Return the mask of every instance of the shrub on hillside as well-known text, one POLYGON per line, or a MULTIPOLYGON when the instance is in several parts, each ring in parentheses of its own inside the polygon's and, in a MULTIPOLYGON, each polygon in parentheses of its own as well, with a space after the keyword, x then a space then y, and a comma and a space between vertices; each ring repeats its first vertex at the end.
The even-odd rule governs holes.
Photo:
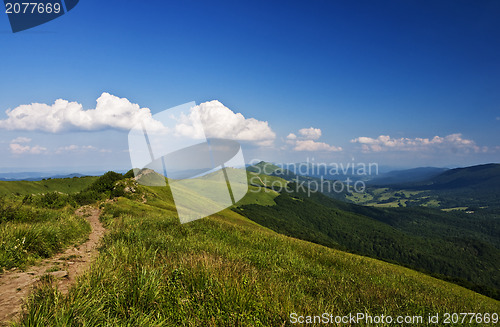
POLYGON ((71 196, 71 199, 77 204, 81 206, 91 204, 97 201, 102 200, 108 197, 115 197, 123 195, 123 190, 117 190, 115 187, 116 182, 125 178, 123 175, 112 171, 109 171, 99 178, 88 187, 84 190, 78 193, 71 196))
POLYGON ((68 200, 70 199, 68 195, 63 194, 56 192, 52 192, 44 194, 39 198, 37 199, 37 203, 40 207, 47 208, 56 209, 61 208, 67 205, 69 201, 68 200))
POLYGON ((130 170, 122 177, 127 178, 134 178, 135 176, 135 171, 139 169, 132 169, 130 170))
POLYGON ((1 197, 0 200, 0 222, 9 221, 17 219, 18 216, 20 212, 20 206, 8 201, 3 197, 1 197))
POLYGON ((94 203, 94 202, 99 200, 103 197, 102 196, 101 194, 95 191, 91 190, 86 190, 73 195, 72 194, 72 199, 74 200, 76 204, 81 205, 79 206, 88 205, 94 203))
POLYGON ((87 189, 88 190, 94 191, 99 193, 103 193, 110 192, 113 190, 115 183, 119 180, 123 179, 124 177, 123 175, 112 171, 109 171, 102 176, 89 186, 87 189))

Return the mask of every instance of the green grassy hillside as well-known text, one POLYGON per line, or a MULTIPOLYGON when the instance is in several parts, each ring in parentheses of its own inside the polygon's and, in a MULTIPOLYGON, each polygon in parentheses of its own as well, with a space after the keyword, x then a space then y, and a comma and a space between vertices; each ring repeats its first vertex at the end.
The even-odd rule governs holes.
POLYGON ((74 214, 74 208, 67 206, 63 208, 55 209, 42 207, 37 203, 29 204, 21 202, 21 199, 12 199, 0 198, 0 271, 17 267, 23 268, 36 263, 39 259, 49 257, 67 247, 84 241, 90 232, 90 226, 86 219, 74 214))
MULTIPOLYGON (((123 175, 111 172, 100 177, 91 177, 64 179, 54 179, 43 181, 16 181, 0 182, 5 194, 0 194, 0 271, 17 267, 23 268, 36 263, 39 259, 49 257, 69 246, 83 242, 90 232, 90 225, 86 219, 73 213, 82 205, 96 202, 117 194, 123 194, 123 189, 117 193, 115 186, 116 181, 123 179, 123 175)), ((122 189, 132 181, 120 181, 122 189)))
POLYGON ((36 194, 54 192, 59 192, 69 194, 71 194, 79 192, 91 185, 99 177, 88 176, 90 177, 82 177, 59 179, 51 179, 39 181, 0 181, 0 195, 8 195, 15 194, 19 195, 36 194))
POLYGON ((280 167, 271 163, 263 161, 260 162, 254 165, 247 167, 247 171, 259 174, 263 174, 270 175, 277 170, 278 170, 282 169, 280 167))
MULTIPOLYGON (((297 174, 292 171, 285 168, 281 168, 273 164, 262 161, 257 164, 246 168, 247 171, 260 176, 263 180, 267 176, 270 178, 279 178, 280 181, 286 181, 286 183, 293 183, 303 185, 308 188, 315 189, 332 198, 345 201, 352 192, 352 179, 349 187, 344 179, 337 179, 341 176, 334 176, 337 178, 329 177, 327 178, 302 175, 297 174)), ((269 183, 268 188, 275 190, 282 187, 273 187, 272 183, 269 183)), ((353 193, 356 195, 359 193, 353 193)))
POLYGON ((268 206, 269 205, 275 205, 274 198, 280 194, 274 189, 284 188, 288 183, 287 181, 281 178, 273 176, 248 172, 248 178, 249 186, 248 193, 237 203, 238 205, 251 204, 256 204, 268 206))
POLYGON ((70 325, 93 326, 104 325, 153 326, 290 326, 290 314, 314 315, 326 312, 335 315, 355 314, 359 312, 374 315, 421 315, 425 322, 429 313, 460 312, 499 312, 500 302, 460 287, 399 266, 329 248, 275 233, 230 210, 225 210, 210 217, 182 225, 178 221, 169 188, 135 186, 136 192, 127 196, 135 199, 120 197, 117 201, 104 204, 102 219, 109 231, 105 238, 98 260, 89 272, 82 276, 67 296, 63 296, 47 281, 39 286, 28 302, 26 311, 19 326, 65 326, 70 325), (144 195, 148 201, 144 204, 138 195, 144 195))

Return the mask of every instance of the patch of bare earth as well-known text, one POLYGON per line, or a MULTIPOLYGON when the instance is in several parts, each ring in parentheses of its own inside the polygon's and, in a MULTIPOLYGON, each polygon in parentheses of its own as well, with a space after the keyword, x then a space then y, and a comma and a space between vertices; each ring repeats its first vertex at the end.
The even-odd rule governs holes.
POLYGON ((102 224, 99 220, 100 210, 94 207, 86 206, 77 210, 76 214, 86 216, 92 228, 87 241, 79 246, 70 248, 63 252, 52 257, 42 261, 38 264, 23 271, 18 269, 5 272, 0 275, 0 326, 5 326, 8 322, 16 319, 19 315, 21 311, 23 302, 41 277, 47 274, 52 275, 56 280, 58 289, 64 294, 66 294, 70 286, 76 281, 76 277, 89 267, 91 263, 97 256, 99 242, 104 234, 105 230, 102 224))

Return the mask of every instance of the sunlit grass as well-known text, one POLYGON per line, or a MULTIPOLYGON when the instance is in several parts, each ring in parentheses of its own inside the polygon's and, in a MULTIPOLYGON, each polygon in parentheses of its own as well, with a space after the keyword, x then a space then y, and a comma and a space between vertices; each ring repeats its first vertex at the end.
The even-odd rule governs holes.
POLYGON ((89 177, 72 178, 60 179, 51 179, 39 181, 0 181, 0 195, 8 195, 15 194, 19 195, 36 194, 55 192, 60 192, 68 194, 76 193, 81 191, 92 184, 99 177, 94 177, 89 177))
POLYGON ((84 241, 87 237, 90 231, 90 224, 82 217, 76 216, 71 208, 57 209, 59 210, 41 208, 37 208, 3 199, 2 201, 9 201, 12 206, 16 208, 14 212, 10 212, 8 221, 4 219, 0 220, 0 269, 10 269, 16 267, 22 268, 35 263, 38 259, 49 257, 70 245, 84 241))

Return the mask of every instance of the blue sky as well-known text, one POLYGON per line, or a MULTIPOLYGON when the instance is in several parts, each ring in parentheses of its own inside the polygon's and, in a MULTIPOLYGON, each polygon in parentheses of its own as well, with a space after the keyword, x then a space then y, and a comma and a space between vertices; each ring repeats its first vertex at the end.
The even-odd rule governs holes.
MULTIPOLYGON (((245 117, 244 128, 250 119, 268 123, 269 132, 267 140, 241 137, 247 161, 254 159, 291 162, 312 158, 324 162, 374 162, 394 167, 437 166, 460 166, 500 161, 500 1, 249 1, 100 1, 82 0, 71 12, 51 22, 26 31, 12 34, 6 14, 0 15, 0 37, 2 41, 0 80, 0 120, 7 121, 6 110, 33 103, 52 105, 57 98, 78 102, 84 110, 96 108, 96 101, 105 92, 151 110, 152 114, 192 100, 198 104, 217 99, 226 108, 245 117)), ((59 131, 35 129, 8 121, 0 125, 1 170, 26 169, 104 170, 130 168, 126 126, 106 125, 96 130, 72 125, 59 131)))

